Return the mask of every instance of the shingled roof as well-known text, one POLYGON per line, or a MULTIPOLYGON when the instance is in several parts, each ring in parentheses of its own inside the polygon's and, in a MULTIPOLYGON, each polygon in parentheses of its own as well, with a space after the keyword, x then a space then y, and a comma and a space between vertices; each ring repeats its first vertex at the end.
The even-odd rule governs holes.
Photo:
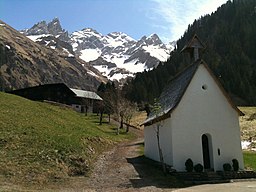
POLYGON ((203 64, 206 68, 223 93, 226 98, 233 108, 237 111, 239 115, 243 115, 243 114, 233 103, 224 89, 203 60, 197 60, 197 61, 190 65, 186 68, 180 73, 175 76, 165 88, 161 94, 158 101, 161 107, 161 109, 156 113, 152 112, 148 117, 143 124, 144 125, 148 125, 153 124, 164 119, 168 118, 172 112, 177 106, 182 98, 185 92, 200 64, 203 64))

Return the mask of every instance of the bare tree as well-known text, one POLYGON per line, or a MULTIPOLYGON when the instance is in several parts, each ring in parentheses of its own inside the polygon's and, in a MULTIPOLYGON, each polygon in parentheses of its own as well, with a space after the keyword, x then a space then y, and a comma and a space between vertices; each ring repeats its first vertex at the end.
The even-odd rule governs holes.
POLYGON ((108 114, 108 121, 110 124, 110 114, 113 113, 112 108, 113 103, 112 100, 114 99, 115 95, 115 85, 110 82, 106 83, 108 84, 101 83, 98 89, 98 92, 97 92, 103 99, 103 101, 102 102, 97 104, 98 112, 100 115, 100 126, 102 123, 103 115, 104 113, 108 114))
POLYGON ((124 113, 124 118, 126 125, 126 132, 128 133, 129 131, 131 120, 136 111, 136 105, 133 103, 127 100, 125 102, 126 104, 124 105, 126 105, 124 113))
POLYGON ((103 115, 103 114, 105 110, 104 102, 102 101, 98 101, 96 105, 97 105, 97 110, 100 115, 99 121, 99 125, 102 125, 103 115))
MULTIPOLYGON (((104 103, 104 112, 108 112, 110 119, 110 114, 114 114, 113 115, 116 121, 120 122, 120 125, 117 127, 116 132, 117 136, 119 133, 121 128, 122 129, 124 126, 124 122, 126 125, 129 124, 132 117, 133 112, 132 109, 133 104, 126 99, 125 98, 122 94, 120 88, 114 86, 114 84, 111 84, 111 87, 109 84, 108 86, 105 90, 100 93, 99 93, 103 99, 104 103)), ((126 130, 128 132, 129 130, 129 126, 126 130)))
POLYGON ((116 133, 118 136, 120 128, 124 127, 123 126, 123 103, 122 101, 123 99, 121 95, 121 91, 113 86, 111 88, 106 90, 102 96, 104 101, 104 108, 107 113, 108 111, 108 114, 113 114, 115 118, 119 123, 120 121, 120 126, 117 127, 117 131, 116 133))
POLYGON ((121 130, 124 126, 125 123, 126 125, 126 132, 129 132, 129 126, 131 119, 133 115, 136 110, 136 105, 126 99, 122 94, 120 89, 116 88, 118 89, 115 89, 115 92, 110 93, 110 92, 106 94, 106 98, 107 100, 108 106, 118 122, 120 122, 120 124, 117 128, 117 134, 119 134, 120 128, 121 130))
POLYGON ((88 112, 88 107, 90 104, 89 100, 85 98, 81 98, 80 100, 81 108, 81 113, 85 113, 85 116, 87 116, 88 112))
MULTIPOLYGON (((160 143, 160 127, 162 126, 160 121, 158 122, 157 122, 155 126, 157 141, 159 156, 159 157, 162 167, 164 174, 166 173, 166 166, 164 160, 162 149, 160 143)), ((161 107, 160 103, 155 99, 154 101, 153 112, 156 116, 156 119, 159 115, 159 112, 160 114, 162 108, 161 107)))

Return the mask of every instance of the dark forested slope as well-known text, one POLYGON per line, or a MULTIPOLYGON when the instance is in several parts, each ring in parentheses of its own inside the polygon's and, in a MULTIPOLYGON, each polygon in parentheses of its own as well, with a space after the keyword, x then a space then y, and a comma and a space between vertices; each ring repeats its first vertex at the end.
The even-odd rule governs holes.
POLYGON ((207 46, 201 56, 213 71, 235 102, 240 105, 256 105, 256 20, 256 0, 232 0, 219 7, 217 11, 211 14, 194 21, 194 23, 188 27, 182 38, 178 40, 176 49, 171 54, 170 59, 166 62, 161 64, 154 70, 137 74, 136 78, 129 82, 124 88, 128 98, 137 102, 151 102, 156 97, 158 97, 163 88, 169 80, 191 62, 187 54, 180 52, 186 43, 192 38, 194 34, 198 35, 201 40, 207 46))

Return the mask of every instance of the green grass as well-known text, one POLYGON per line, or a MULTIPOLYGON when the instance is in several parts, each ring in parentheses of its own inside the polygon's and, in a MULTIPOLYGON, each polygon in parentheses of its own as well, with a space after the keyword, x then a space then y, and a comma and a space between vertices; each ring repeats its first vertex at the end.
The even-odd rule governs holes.
POLYGON ((239 108, 245 115, 240 117, 239 120, 240 121, 241 133, 242 140, 250 140, 248 139, 256 140, 256 107, 239 107, 239 108))
POLYGON ((244 159, 245 169, 248 170, 252 170, 256 171, 256 152, 252 152, 246 151, 244 152, 243 153, 244 159))
MULTIPOLYGON (((241 136, 243 141, 247 141, 250 140, 255 141, 256 139, 256 107, 239 107, 239 108, 245 115, 239 118, 241 130, 241 136)), ((243 153, 245 168, 247 170, 252 170, 256 171, 256 152, 244 151, 243 153)), ((255 144, 255 142, 251 144, 251 147, 255 147, 256 142, 255 144)))
POLYGON ((43 184, 48 182, 57 181, 76 175, 86 175, 90 172, 91 165, 96 156, 108 147, 110 147, 117 142, 133 138, 134 135, 122 133, 117 136, 115 132, 115 126, 105 123, 99 127, 99 116, 91 115, 85 116, 68 108, 60 107, 44 103, 31 101, 20 97, 0 92, 0 176, 9 181, 17 183, 27 183, 28 181, 37 184, 43 184))

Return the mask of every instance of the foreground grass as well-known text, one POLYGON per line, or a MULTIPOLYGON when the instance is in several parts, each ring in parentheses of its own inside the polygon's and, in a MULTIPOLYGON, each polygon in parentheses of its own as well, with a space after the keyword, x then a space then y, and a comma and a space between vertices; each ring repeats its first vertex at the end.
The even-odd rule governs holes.
POLYGON ((115 126, 104 123, 100 127, 98 121, 98 117, 94 115, 85 116, 75 112, 71 109, 54 106, 44 103, 31 101, 20 97, 0 92, 0 156, 0 175, 2 179, 17 183, 34 183, 37 185, 52 182, 59 181, 70 176, 85 175, 89 173, 91 165, 96 156, 105 149, 120 141, 133 138, 132 134, 127 134, 121 133, 118 137, 115 133, 115 126))
POLYGON ((245 141, 252 140, 256 141, 256 107, 239 107, 239 108, 245 115, 240 117, 239 120, 240 121, 241 133, 242 140, 247 140, 245 141))
MULTIPOLYGON (((245 115, 239 118, 241 130, 241 136, 243 141, 250 141, 252 142, 250 146, 248 147, 255 148, 256 146, 256 142, 255 144, 256 138, 256 107, 239 107, 239 108, 245 115)), ((256 152, 244 151, 243 154, 244 159, 245 169, 249 170, 253 170, 256 171, 256 152)))
POLYGON ((243 153, 244 159, 245 169, 249 170, 253 170, 256 171, 256 152, 252 152, 246 151, 244 152, 243 153))

